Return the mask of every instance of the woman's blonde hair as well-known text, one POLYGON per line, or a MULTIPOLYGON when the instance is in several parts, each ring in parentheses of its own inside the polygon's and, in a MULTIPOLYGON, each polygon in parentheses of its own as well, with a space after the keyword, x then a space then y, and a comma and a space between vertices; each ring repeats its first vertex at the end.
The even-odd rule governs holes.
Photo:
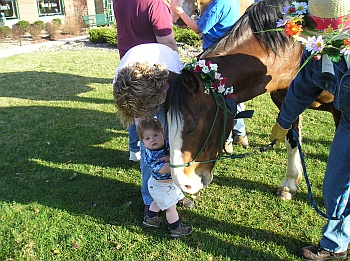
POLYGON ((133 123, 135 117, 143 117, 145 118, 150 117, 156 113, 158 105, 162 102, 163 96, 163 89, 168 79, 169 71, 165 69, 164 65, 158 64, 153 65, 147 62, 140 63, 139 61, 133 64, 125 67, 120 70, 113 88, 113 92, 117 109, 121 118, 124 123, 133 123))

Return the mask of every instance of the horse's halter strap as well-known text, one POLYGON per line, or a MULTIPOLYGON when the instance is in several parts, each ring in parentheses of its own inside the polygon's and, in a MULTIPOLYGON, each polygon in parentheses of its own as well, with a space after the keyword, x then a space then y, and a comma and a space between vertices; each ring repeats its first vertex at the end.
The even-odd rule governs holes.
POLYGON ((237 109, 237 104, 233 98, 229 99, 225 99, 223 95, 218 93, 211 89, 210 88, 211 93, 216 105, 216 110, 214 119, 209 131, 207 137, 199 151, 193 159, 193 160, 187 163, 178 165, 174 165, 170 164, 170 168, 189 167, 195 164, 201 164, 205 163, 214 162, 223 158, 240 158, 244 157, 243 154, 224 156, 222 152, 223 148, 223 145, 225 141, 226 133, 226 129, 227 117, 228 113, 234 117, 236 113, 237 109), (218 114, 221 108, 224 112, 224 130, 222 134, 221 140, 221 144, 218 157, 216 158, 198 162, 196 160, 202 152, 207 144, 212 133, 214 129, 215 124, 217 120, 218 114), (231 110, 230 113, 227 109, 228 106, 231 110))

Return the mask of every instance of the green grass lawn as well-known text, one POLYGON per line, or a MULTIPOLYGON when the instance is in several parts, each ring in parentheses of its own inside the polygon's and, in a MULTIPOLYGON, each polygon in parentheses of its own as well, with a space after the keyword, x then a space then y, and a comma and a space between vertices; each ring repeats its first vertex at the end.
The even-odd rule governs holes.
MULTIPOLYGON (((193 196, 196 206, 193 210, 178 209, 183 223, 191 225, 195 231, 189 236, 172 240, 166 226, 157 230, 142 227, 142 211, 143 205, 140 193, 141 176, 138 163, 131 164, 128 160, 128 137, 126 129, 119 123, 113 101, 111 82, 120 59, 117 52, 106 50, 84 50, 46 53, 32 53, 1 59, 0 82, 0 260, 166 260, 246 260, 257 261, 298 260, 298 250, 304 246, 318 243, 325 220, 314 211, 309 203, 305 181, 301 182, 298 193, 292 201, 280 201, 274 195, 285 174, 286 164, 286 149, 282 146, 255 156, 240 159, 219 161, 216 166, 214 179, 208 188, 193 196)), ((304 114, 303 144, 308 172, 316 202, 322 208, 322 181, 330 145, 335 130, 331 114, 307 110, 304 114)), ((246 102, 246 108, 255 110, 254 118, 245 120, 251 148, 247 151, 266 145, 278 111, 267 94, 246 102)), ((242 148, 237 153, 245 152, 242 148)))

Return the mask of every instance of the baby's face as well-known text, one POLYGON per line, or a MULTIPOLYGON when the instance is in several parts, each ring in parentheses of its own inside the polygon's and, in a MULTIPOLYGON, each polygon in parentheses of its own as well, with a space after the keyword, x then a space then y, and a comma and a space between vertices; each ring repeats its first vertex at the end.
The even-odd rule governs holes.
POLYGON ((142 141, 147 149, 154 150, 156 150, 162 148, 164 145, 164 135, 160 132, 155 131, 150 129, 148 129, 144 131, 143 135, 143 139, 142 141))

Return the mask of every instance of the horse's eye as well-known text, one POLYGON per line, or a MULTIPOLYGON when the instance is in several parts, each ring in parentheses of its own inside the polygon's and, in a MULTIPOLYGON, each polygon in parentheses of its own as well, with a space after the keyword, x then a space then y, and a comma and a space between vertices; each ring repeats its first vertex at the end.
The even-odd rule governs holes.
POLYGON ((190 118, 192 119, 187 119, 184 121, 184 125, 183 134, 187 134, 188 135, 196 131, 197 127, 197 123, 196 123, 194 118, 190 118))

